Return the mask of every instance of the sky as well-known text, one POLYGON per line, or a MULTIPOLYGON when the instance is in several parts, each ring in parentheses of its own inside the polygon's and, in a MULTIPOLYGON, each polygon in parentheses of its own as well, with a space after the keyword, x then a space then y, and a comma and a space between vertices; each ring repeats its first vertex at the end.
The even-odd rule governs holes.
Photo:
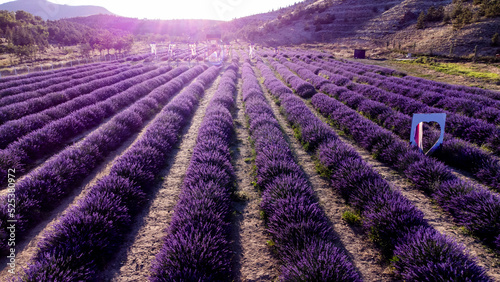
MULTIPOLYGON (((290 5, 302 0, 203 0, 137 0, 133 1, 113 0, 51 0, 49 1, 57 4, 76 5, 95 5, 104 7, 111 12, 124 17, 155 19, 198 19, 229 20, 254 14, 267 12, 271 10, 290 5)), ((0 3, 10 2, 8 0, 0 0, 0 3)))

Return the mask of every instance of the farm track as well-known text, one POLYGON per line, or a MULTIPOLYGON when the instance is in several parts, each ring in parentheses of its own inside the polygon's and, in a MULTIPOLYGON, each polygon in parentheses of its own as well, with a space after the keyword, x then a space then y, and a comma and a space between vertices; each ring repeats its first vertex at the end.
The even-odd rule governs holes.
POLYGON ((272 238, 266 233, 264 223, 260 216, 260 196, 258 190, 250 183, 254 180, 251 175, 252 170, 250 137, 243 107, 242 90, 241 92, 242 82, 241 77, 238 82, 236 105, 233 116, 235 123, 235 139, 232 147, 233 167, 237 184, 236 193, 239 197, 239 201, 234 202, 233 208, 236 211, 233 235, 236 242, 234 274, 236 281, 273 281, 279 276, 279 262, 273 254, 271 250, 265 243, 272 238))
POLYGON ((164 229, 168 227, 175 208, 187 168, 189 164, 200 126, 209 102, 216 90, 220 79, 220 75, 205 92, 190 122, 182 131, 182 138, 179 144, 169 155, 166 167, 161 174, 165 179, 153 187, 149 195, 150 201, 135 218, 131 231, 125 239, 120 250, 101 275, 99 281, 144 281, 148 280, 151 263, 163 245, 164 229))
MULTIPOLYGON (((357 270, 365 281, 395 281, 388 268, 389 266, 381 260, 380 253, 377 248, 362 231, 360 227, 352 227, 346 224, 342 219, 342 213, 348 209, 344 199, 339 195, 333 191, 327 179, 323 178, 316 172, 315 165, 311 157, 302 147, 300 143, 294 136, 293 130, 289 124, 280 112, 279 108, 268 91, 264 90, 265 96, 277 119, 285 133, 285 137, 290 145, 291 149, 294 154, 298 164, 302 167, 318 197, 320 205, 329 219, 338 238, 336 244, 337 247, 344 249, 353 263, 357 270)), ((260 72, 257 68, 253 68, 261 78, 260 72)), ((264 85, 261 84, 262 89, 266 89, 264 85)))
MULTIPOLYGON (((500 257, 488 248, 478 239, 467 234, 458 226, 453 223, 453 218, 439 207, 437 204, 434 204, 432 199, 423 192, 413 187, 406 177, 381 162, 374 159, 371 154, 364 149, 358 146, 352 139, 348 138, 335 128, 331 127, 338 135, 341 140, 354 148, 362 158, 366 162, 389 183, 391 187, 396 188, 420 210, 424 213, 424 217, 429 223, 436 230, 453 238, 458 242, 464 245, 471 255, 477 258, 478 265, 482 266, 487 270, 487 274, 497 281, 500 281, 500 257)), ((320 119, 327 124, 327 119, 317 112, 310 103, 306 102, 307 107, 320 119)), ((459 174, 462 178, 473 181, 472 179, 455 171, 453 173, 459 174)))

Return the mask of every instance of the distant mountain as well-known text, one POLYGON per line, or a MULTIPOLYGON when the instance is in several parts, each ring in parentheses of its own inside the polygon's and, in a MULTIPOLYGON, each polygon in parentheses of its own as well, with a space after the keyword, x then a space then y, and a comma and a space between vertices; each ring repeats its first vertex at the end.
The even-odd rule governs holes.
POLYGON ((73 6, 56 4, 45 0, 19 0, 15 1, 0 4, 0 10, 4 10, 13 11, 22 10, 41 17, 45 20, 55 20, 64 18, 81 17, 99 14, 105 14, 112 15, 114 14, 102 7, 86 5, 82 6, 73 6))

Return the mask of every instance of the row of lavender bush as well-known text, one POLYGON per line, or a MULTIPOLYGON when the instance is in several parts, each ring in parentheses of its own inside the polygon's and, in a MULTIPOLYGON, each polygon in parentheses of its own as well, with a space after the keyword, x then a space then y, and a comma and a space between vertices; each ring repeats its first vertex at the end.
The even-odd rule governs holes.
POLYGON ((141 54, 128 56, 124 59, 127 61, 131 61, 135 62, 146 59, 153 56, 153 54, 151 53, 144 53, 146 54, 141 54))
POLYGON ((0 151, 0 183, 6 180, 6 174, 8 169, 15 169, 19 176, 27 170, 38 159, 49 154, 62 147, 72 139, 81 134, 98 125, 107 118, 115 114, 125 107, 131 104, 148 93, 154 88, 158 86, 159 80, 151 79, 170 70, 172 67, 162 67, 158 69, 123 81, 128 89, 121 91, 116 87, 103 87, 108 90, 99 91, 104 88, 102 88, 89 94, 82 96, 83 100, 78 98, 71 101, 75 111, 68 111, 69 115, 49 123, 45 126, 30 133, 11 143, 5 149, 0 151), (86 103, 90 105, 85 107, 86 103))
POLYGON ((407 74, 389 68, 375 65, 370 65, 364 64, 357 62, 349 61, 342 59, 336 59, 330 54, 325 53, 312 50, 303 51, 286 49, 283 53, 282 56, 290 59, 295 62, 296 58, 310 65, 313 61, 323 62, 324 61, 331 63, 340 65, 346 69, 353 73, 369 75, 381 75, 390 77, 392 76, 405 77, 407 74))
MULTIPOLYGON (((330 64, 334 64, 341 69, 345 69, 347 67, 348 72, 367 77, 370 77, 383 80, 386 79, 399 85, 403 85, 428 91, 440 93, 450 96, 459 95, 458 97, 471 98, 471 100, 480 101, 489 101, 498 106, 500 106, 496 100, 500 100, 500 92, 474 87, 448 84, 431 80, 409 76, 403 73, 393 72, 391 73, 383 70, 390 70, 390 69, 377 66, 364 64, 360 62, 355 62, 344 59, 334 60, 329 58, 325 60, 330 64), (388 77, 388 75, 393 75, 398 77, 388 77)), ((319 61, 325 61, 321 58, 315 58, 319 61)))
MULTIPOLYGON (((498 123, 500 104, 500 93, 498 92, 477 88, 444 84, 429 80, 408 76, 403 78, 387 76, 390 72, 378 69, 374 72, 368 69, 373 68, 358 62, 351 62, 344 60, 340 61, 330 60, 326 62, 315 56, 316 64, 320 63, 325 69, 329 69, 336 74, 356 80, 361 83, 365 83, 384 88, 395 92, 399 94, 410 94, 410 96, 419 97, 429 105, 447 109, 451 111, 477 118, 493 123, 498 123)), ((299 52, 290 58, 295 62, 300 61, 308 63, 314 62, 299 52)))
MULTIPOLYGON (((160 110, 159 106, 170 100, 184 85, 202 72, 207 67, 199 66, 186 71, 187 67, 182 67, 175 69, 164 75, 146 83, 156 86, 162 86, 154 90, 147 96, 138 101, 131 107, 123 111, 97 130, 92 133, 75 146, 69 147, 45 163, 39 168, 17 183, 15 192, 16 204, 15 214, 8 211, 7 197, 0 198, 0 237, 6 233, 7 219, 16 219, 18 222, 16 226, 18 237, 22 237, 29 228, 38 222, 46 213, 59 205, 61 200, 80 184, 82 180, 86 177, 114 150, 118 148, 128 138, 141 129, 142 125, 155 113, 160 110)), ((7 247, 5 239, 1 244, 1 251, 5 252, 7 247)))
POLYGON ((31 72, 31 73, 14 76, 5 76, 0 78, 0 86, 6 88, 24 84, 34 79, 39 79, 39 81, 50 77, 54 75, 58 75, 67 72, 71 72, 76 69, 91 67, 96 66, 101 66, 101 67, 105 64, 111 64, 107 63, 97 62, 99 63, 94 63, 83 65, 79 65, 71 67, 67 67, 54 70, 38 71, 31 72))
POLYGON ((374 154, 378 159, 400 171, 418 188, 430 194, 445 210, 449 211, 458 223, 466 227, 488 243, 494 245, 500 250, 500 196, 484 188, 462 180, 453 174, 451 170, 441 163, 409 147, 408 143, 400 139, 390 132, 381 128, 340 102, 323 94, 316 94, 311 101, 314 107, 322 114, 332 119, 333 124, 350 136, 361 146, 374 154))
POLYGON ((129 68, 125 66, 121 68, 116 68, 108 71, 104 70, 96 74, 95 70, 87 72, 84 78, 77 79, 73 79, 67 82, 56 84, 42 90, 34 91, 35 95, 42 97, 32 97, 34 92, 24 92, 18 95, 6 97, 7 98, 22 98, 23 101, 0 107, 0 124, 3 124, 8 121, 18 119, 24 116, 35 113, 68 101, 76 97, 73 95, 67 95, 72 92, 66 93, 69 87, 77 95, 81 95, 86 94, 88 90, 103 86, 106 81, 105 78, 123 73, 129 68), (26 97, 31 97, 27 99, 26 97))
MULTIPOLYGON (((390 106, 406 114, 411 114, 415 112, 426 113, 433 113, 442 112, 446 113, 446 122, 448 125, 448 132, 454 136, 479 145, 483 145, 498 155, 500 150, 500 129, 495 124, 491 124, 483 120, 469 117, 434 107, 431 107, 422 102, 418 101, 413 98, 407 97, 396 83, 386 87, 380 86, 381 90, 372 86, 359 84, 352 89, 366 94, 381 101, 383 100, 390 106), (382 89, 393 89, 391 92, 385 91, 382 89)), ((431 100, 432 98, 430 93, 426 93, 431 100)), ((449 98, 449 100, 454 100, 458 98, 449 98)), ((459 101, 451 101, 458 103, 459 101)))
MULTIPOLYGON (((432 156, 451 166, 459 168, 470 172, 481 182, 500 192, 500 161, 494 156, 467 142, 453 137, 446 132, 442 146, 432 156)), ((347 90, 346 88, 331 85, 322 89, 329 95, 341 101, 350 107, 357 110, 381 126, 393 132, 404 140, 409 140, 411 123, 411 117, 394 110, 382 103, 371 100, 355 92, 347 90)), ((428 148, 433 145, 429 143, 438 139, 440 132, 436 130, 425 128, 425 135, 430 137, 425 139, 425 147, 428 148)))
POLYGON ((295 74, 286 67, 273 61, 271 64, 275 69, 291 87, 293 89, 297 92, 296 93, 302 97, 307 98, 311 97, 316 92, 313 85, 301 79, 295 74))
MULTIPOLYGON (((372 98, 377 97, 378 100, 406 114, 412 114, 416 112, 423 113, 432 113, 443 112, 447 113, 447 122, 448 132, 456 137, 485 147, 496 154, 500 154, 500 128, 483 120, 469 117, 429 106, 399 93, 405 93, 397 83, 385 83, 380 88, 372 86, 357 84, 356 86, 352 85, 347 85, 347 87, 366 95, 370 95, 372 98), (384 91, 388 89, 394 92, 384 91)), ((342 72, 342 70, 323 62, 317 64, 328 71, 337 72, 342 72)), ((375 79, 371 81, 358 80, 359 82, 377 85, 381 83, 375 79)), ((355 74, 348 77, 351 81, 355 78, 355 74)))
MULTIPOLYGON (((298 133, 297 137, 308 150, 315 152, 318 160, 330 176, 332 187, 339 191, 346 201, 361 214, 363 221, 363 226, 370 236, 382 249, 386 257, 392 257, 396 273, 409 281, 436 281, 444 278, 456 281, 458 280, 489 281, 484 269, 478 266, 473 259, 466 254, 464 248, 451 239, 433 229, 424 218, 423 213, 398 191, 391 188, 389 184, 364 161, 354 149, 341 141, 332 129, 320 120, 312 113, 301 99, 290 93, 270 89, 271 94, 277 98, 286 118, 298 133)), ((258 63, 265 80, 276 80, 271 70, 264 63, 258 63)), ((323 94, 316 94, 312 99, 317 96, 323 94)), ((377 140, 371 140, 376 144, 377 140)))
POLYGON ((261 207, 265 214, 267 229, 271 236, 280 259, 283 263, 281 270, 281 280, 286 281, 362 281, 346 254, 340 249, 335 246, 336 237, 328 219, 319 205, 315 194, 302 169, 296 162, 279 124, 266 100, 256 77, 249 63, 243 63, 243 99, 245 103, 245 112, 249 119, 249 127, 256 154, 255 161, 257 172, 257 183, 262 192, 262 198, 261 207))
MULTIPOLYGON (((449 196, 439 196, 442 200, 438 200, 444 208, 451 212, 459 223, 465 226, 485 240, 500 250, 500 196, 482 187, 476 187, 469 183, 459 181, 446 166, 435 160, 426 156, 417 154, 415 158, 409 158, 413 161, 423 161, 413 169, 418 172, 415 177, 415 171, 406 169, 409 164, 405 162, 399 163, 398 155, 403 160, 408 160, 407 155, 415 155, 414 150, 408 149, 408 143, 401 140, 388 131, 380 129, 377 125, 361 116, 341 103, 332 99, 326 99, 323 94, 317 94, 312 98, 313 105, 324 115, 328 117, 332 115, 330 108, 343 106, 346 110, 337 110, 334 123, 356 140, 363 147, 369 150, 378 158, 405 173, 412 182, 419 188, 438 197, 437 191, 442 182, 449 180, 453 182, 452 188, 445 185, 446 193, 453 193, 447 190, 454 188, 461 187, 453 196, 453 205, 449 196), (460 206, 459 201, 468 198, 471 205, 459 213, 460 206), (481 200, 485 200, 482 209, 478 206, 481 200), (420 170, 431 173, 427 178, 420 170), (473 190, 477 190, 475 194, 467 195, 473 190), (345 121, 345 124, 339 124, 338 121, 345 121), (396 156, 389 156, 392 152, 396 156)), ((482 152, 478 149, 459 140, 448 138, 438 156, 457 165, 466 168, 464 161, 468 162, 472 165, 478 164, 476 172, 472 169, 480 179, 493 187, 498 188, 499 163, 496 159, 482 152)), ((375 104, 373 110, 371 102, 360 104, 365 98, 344 88, 329 84, 323 84, 321 90, 344 101, 348 106, 360 105, 360 110, 375 114, 379 112, 388 114, 386 124, 400 128, 401 115, 391 115, 390 111, 386 112, 375 104)), ((405 132, 409 137, 409 132, 405 132)))
POLYGON ((38 89, 49 86, 53 84, 58 82, 67 81, 74 78, 82 78, 79 74, 80 72, 93 69, 96 69, 107 66, 110 64, 94 64, 90 65, 82 66, 70 68, 63 71, 51 73, 43 76, 32 77, 26 78, 19 77, 15 77, 16 79, 12 81, 4 83, 0 83, 0 97, 4 97, 21 93, 38 89))
POLYGON ((475 87, 471 87, 458 85, 452 85, 425 79, 412 76, 406 76, 403 81, 398 81, 402 84, 410 86, 420 85, 424 85, 424 87, 429 87, 429 90, 453 96, 457 94, 464 98, 469 98, 478 102, 491 102, 494 100, 495 107, 499 108, 500 93, 497 91, 488 90, 475 87))
MULTIPOLYGON (((375 73, 366 73, 362 70, 356 71, 351 67, 346 67, 345 64, 337 61, 327 62, 322 61, 313 63, 320 66, 326 70, 322 75, 328 75, 333 74, 340 77, 341 84, 344 85, 345 81, 343 77, 362 83, 376 86, 382 89, 420 100, 429 106, 444 109, 450 111, 455 114, 465 115, 477 119, 483 120, 487 123, 498 124, 500 121, 500 101, 484 97, 455 90, 451 90, 436 88, 428 85, 429 81, 422 80, 418 83, 410 80, 396 77, 388 77, 375 73), (481 102, 472 101, 477 100, 481 102)), ((487 125, 483 122, 474 119, 467 122, 475 122, 477 126, 485 127, 487 125)), ((466 121, 459 120, 463 123, 466 121)), ((460 115, 456 118, 460 119, 460 115)), ((298 59, 294 58, 294 61, 298 59)))
POLYGON ((238 65, 234 63, 227 68, 221 79, 217 89, 208 106, 203 120, 200 127, 191 159, 185 175, 181 193, 161 249, 152 264, 150 281, 226 281, 231 280, 232 251, 230 234, 232 213, 231 198, 234 176, 230 153, 230 144, 233 132, 233 121, 231 113, 234 103, 235 84, 237 76, 238 65))
POLYGON ((483 120, 491 124, 500 125, 500 101, 479 96, 480 98, 474 97, 475 95, 452 90, 447 90, 442 93, 434 91, 422 89, 420 83, 405 84, 400 82, 408 81, 398 78, 385 78, 387 79, 377 81, 376 86, 420 101, 429 106, 447 110, 459 114, 483 120), (397 88, 393 86, 397 84, 397 88))
MULTIPOLYGON (((301 75, 299 76, 309 81, 315 81, 320 83, 314 84, 316 88, 325 93, 342 101, 352 108, 357 109, 379 124, 392 131, 402 138, 408 140, 410 136, 411 117, 396 111, 380 103, 371 100, 344 87, 337 86, 324 79, 319 79, 315 73, 323 73, 321 68, 312 66, 306 67, 299 60, 296 64, 288 62, 287 66, 301 75)), ((469 171, 481 182, 497 190, 500 190, 500 163, 496 157, 465 141, 451 137, 450 134, 445 134, 444 142, 441 148, 434 156, 452 166, 469 171)), ((353 83, 345 79, 341 82, 332 80, 341 85, 351 83, 351 88, 362 93, 379 93, 380 90, 371 86, 353 83), (367 91, 361 89, 373 89, 373 92, 367 91)), ((436 130, 426 130, 426 135, 432 136, 425 139, 426 143, 432 142, 437 139, 440 133, 436 130)), ((383 101, 399 101, 396 99, 391 99, 390 93, 383 101)), ((427 148, 434 144, 426 144, 427 148)), ((405 103, 399 103, 396 105, 405 105, 405 103)))
POLYGON ((18 94, 13 95, 0 98, 0 106, 3 107, 15 103, 21 102, 30 99, 40 97, 49 93, 61 91, 67 88, 75 86, 78 84, 92 80, 88 77, 93 75, 97 72, 102 72, 120 69, 125 70, 131 67, 127 65, 109 65, 102 67, 95 67, 91 69, 78 70, 75 74, 64 76, 62 77, 70 79, 58 83, 57 78, 49 79, 46 80, 51 82, 47 87, 39 88, 29 91, 24 91, 18 94), (82 81, 78 83, 78 81, 82 81))
POLYGON ((2 149, 12 142, 29 133, 44 126, 53 121, 64 117, 73 112, 97 102, 97 101, 108 98, 114 94, 127 89, 140 81, 138 79, 144 76, 148 76, 147 72, 151 72, 150 76, 156 68, 147 66, 147 67, 134 68, 117 75, 103 79, 100 85, 95 85, 91 88, 81 87, 73 87, 64 91, 65 95, 73 98, 72 100, 37 113, 23 117, 17 120, 10 121, 0 126, 0 148, 2 149), (79 93, 83 90, 83 96, 79 93))
MULTIPOLYGON (((135 215, 141 210, 147 200, 147 195, 166 163, 167 156, 177 142, 179 134, 190 118, 206 87, 214 80, 218 73, 218 68, 212 67, 201 74, 196 81, 188 86, 165 106, 141 136, 126 152, 113 162, 109 175, 102 178, 90 188, 88 194, 70 209, 55 225, 52 231, 47 232, 38 245, 38 249, 25 275, 18 277, 19 281, 96 281, 99 272, 115 254, 135 215)), ((189 78, 185 75, 197 75, 207 67, 198 66, 184 74, 184 80, 189 78)), ((138 111, 148 111, 147 110, 139 106, 138 111)))
MULTIPOLYGON (((357 109, 379 124, 394 132, 407 141, 410 137, 411 117, 396 111, 381 103, 373 101, 368 98, 374 96, 382 91, 375 87, 361 84, 352 83, 347 80, 339 81, 332 80, 341 85, 351 83, 351 88, 356 91, 351 91, 345 87, 338 86, 321 79, 315 73, 321 73, 323 69, 306 68, 299 62, 298 64, 288 63, 287 65, 293 70, 297 72, 300 76, 308 81, 320 81, 314 86, 321 91, 345 103, 352 108, 357 109), (365 97, 357 93, 365 93, 365 97)), ((443 146, 433 155, 451 166, 460 168, 472 173, 481 182, 497 190, 500 190, 500 163, 496 157, 465 141, 454 138, 448 133, 445 136, 443 146)), ((388 92, 382 92, 387 94, 380 100, 389 101, 394 108, 408 107, 408 112, 412 112, 411 102, 397 100, 396 94, 392 94, 388 92)), ((424 139, 428 142, 432 142, 437 139, 440 133, 436 130, 429 130, 425 129, 427 135, 431 137, 424 139)), ((428 148, 434 144, 425 144, 428 148)))

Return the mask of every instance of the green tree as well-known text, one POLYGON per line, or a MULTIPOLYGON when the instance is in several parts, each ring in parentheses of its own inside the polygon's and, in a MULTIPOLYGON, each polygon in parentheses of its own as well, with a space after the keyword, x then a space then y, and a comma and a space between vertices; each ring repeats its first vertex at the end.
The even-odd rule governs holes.
POLYGON ((30 24, 36 24, 36 22, 34 16, 29 13, 22 10, 19 10, 15 12, 15 17, 16 21, 19 21, 30 24))
POLYGON ((134 40, 133 41, 133 36, 129 35, 128 35, 117 38, 118 39, 115 40, 114 49, 118 51, 120 53, 122 53, 122 51, 130 51, 132 47, 134 40))
POLYGON ((10 43, 13 39, 13 30, 9 27, 7 26, 6 30, 5 31, 5 37, 10 43))
POLYGON ((0 12, 0 27, 4 28, 6 29, 7 27, 12 28, 16 26, 17 25, 15 15, 15 13, 3 10, 1 11, 0 12))
POLYGON ((428 10, 426 18, 427 23, 428 22, 434 22, 443 20, 445 12, 444 11, 444 7, 442 6, 440 6, 436 8, 435 6, 431 6, 428 10))
POLYGON ((27 60, 31 58, 34 52, 35 46, 31 45, 27 45, 23 46, 15 46, 14 50, 16 58, 17 56, 21 62, 21 63, 25 60, 27 60))
POLYGON ((500 16, 500 0, 474 0, 473 4, 477 5, 478 3, 480 6, 480 14, 485 16, 486 17, 490 18, 492 17, 496 17, 500 16))
POLYGON ((79 49, 80 55, 84 57, 88 57, 89 56, 91 51, 92 51, 92 48, 88 42, 84 43, 79 45, 79 49))
POLYGON ((101 36, 101 40, 104 50, 107 50, 108 55, 111 49, 113 49, 115 39, 113 35, 108 31, 104 31, 101 36))
POLYGON ((14 45, 23 46, 33 45, 35 44, 35 40, 32 34, 28 28, 22 27, 16 27, 13 32, 12 41, 14 45))
POLYGON ((453 26, 455 29, 459 29, 463 27, 463 26, 471 23, 472 22, 473 14, 471 9, 463 6, 462 2, 459 2, 455 4, 451 13, 451 17, 453 26))
POLYGON ((419 29, 425 29, 425 27, 426 15, 424 11, 421 11, 421 12, 417 20, 416 28, 419 29))

